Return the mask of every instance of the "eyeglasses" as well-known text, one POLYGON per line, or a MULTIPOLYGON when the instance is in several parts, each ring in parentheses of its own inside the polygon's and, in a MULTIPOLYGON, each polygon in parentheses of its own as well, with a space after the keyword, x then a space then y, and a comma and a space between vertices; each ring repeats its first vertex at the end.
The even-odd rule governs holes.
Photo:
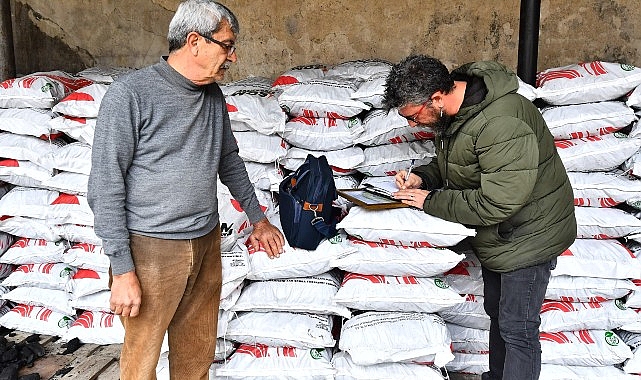
POLYGON ((229 57, 234 54, 236 50, 236 46, 234 45, 228 45, 222 42, 212 38, 205 35, 201 35, 204 39, 208 41, 216 44, 223 48, 226 52, 228 57, 229 57))
POLYGON ((416 112, 413 114, 409 116, 401 115, 400 113, 398 114, 407 120, 418 124, 420 123, 415 119, 423 110, 426 106, 432 103, 431 98, 423 103, 422 104, 421 108, 416 112))

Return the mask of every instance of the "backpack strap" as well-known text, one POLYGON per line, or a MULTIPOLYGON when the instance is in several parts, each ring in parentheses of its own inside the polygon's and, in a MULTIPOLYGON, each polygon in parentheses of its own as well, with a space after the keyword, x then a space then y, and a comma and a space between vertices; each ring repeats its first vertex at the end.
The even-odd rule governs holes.
POLYGON ((337 234, 336 225, 335 223, 328 224, 322 217, 316 217, 310 222, 316 229, 320 233, 327 238, 331 238, 337 234))

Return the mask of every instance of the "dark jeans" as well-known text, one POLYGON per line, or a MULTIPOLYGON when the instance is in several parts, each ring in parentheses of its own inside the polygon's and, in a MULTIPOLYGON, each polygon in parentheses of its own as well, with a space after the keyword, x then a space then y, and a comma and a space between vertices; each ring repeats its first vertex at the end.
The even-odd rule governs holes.
POLYGON ((541 367, 541 348, 539 338, 540 313, 550 276, 550 272, 557 260, 541 264, 505 273, 494 272, 482 267, 482 272, 484 284, 484 307, 491 320, 489 339, 489 361, 490 373, 483 373, 482 380, 535 380, 539 378, 541 367))

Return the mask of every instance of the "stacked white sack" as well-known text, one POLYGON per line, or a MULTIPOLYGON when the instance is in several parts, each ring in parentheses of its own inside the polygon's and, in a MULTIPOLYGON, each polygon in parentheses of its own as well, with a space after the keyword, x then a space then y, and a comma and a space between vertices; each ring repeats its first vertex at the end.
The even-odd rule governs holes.
MULTIPOLYGON (((325 155, 336 176, 354 174, 356 167, 364 161, 363 149, 355 145, 355 140, 363 131, 362 122, 358 116, 371 106, 352 98, 362 80, 361 75, 367 75, 368 61, 350 61, 328 70, 314 68, 294 68, 282 74, 273 84, 278 93, 278 101, 282 109, 288 114, 289 118, 285 129, 281 134, 292 146, 281 162, 285 169, 292 171, 298 169, 309 153, 317 157, 325 155)), ((372 65, 379 65, 379 62, 370 61, 372 65)))
POLYGON ((464 298, 450 288, 442 275, 455 266, 465 257, 447 248, 455 245, 465 238, 474 235, 474 231, 461 225, 430 216, 419 210, 405 208, 371 211, 354 205, 337 227, 343 229, 349 236, 346 244, 357 249, 352 253, 337 259, 335 265, 346 271, 341 287, 335 298, 337 303, 345 305, 361 313, 343 325, 338 347, 348 359, 362 370, 370 366, 384 364, 391 366, 395 364, 402 368, 408 363, 428 364, 443 367, 454 358, 450 349, 451 337, 444 321, 437 313, 464 302, 464 298), (417 324, 410 329, 405 324, 417 324))
MULTIPOLYGON (((245 276, 247 280, 237 300, 230 309, 233 316, 226 328, 224 339, 240 345, 230 360, 216 368, 217 375, 238 378, 256 373, 274 374, 275 368, 282 367, 282 373, 323 377, 335 373, 330 363, 331 349, 336 343, 335 331, 340 319, 351 317, 350 310, 334 302, 334 296, 340 287, 340 275, 332 265, 333 260, 346 254, 348 249, 341 244, 347 238, 343 233, 329 239, 324 239, 314 251, 291 247, 286 241, 280 257, 276 259, 269 259, 263 246, 254 247, 247 238, 239 240, 235 248, 248 259, 249 271, 245 276), (270 353, 251 358, 251 352, 270 353), (310 361, 310 354, 314 360, 310 361)), ((279 214, 269 216, 270 221, 281 230, 279 214)))
POLYGON ((578 229, 576 242, 559 257, 552 275, 541 314, 541 337, 543 370, 540 378, 555 378, 551 369, 556 365, 585 370, 590 367, 596 372, 622 363, 632 356, 628 346, 611 330, 634 321, 636 316, 632 309, 627 309, 622 298, 635 288, 632 282, 641 271, 634 254, 617 240, 632 237, 641 231, 641 221, 617 206, 639 200, 641 187, 637 180, 626 175, 619 169, 641 148, 641 136, 636 128, 629 129, 637 120, 633 109, 620 99, 641 83, 641 70, 633 66, 595 61, 550 69, 538 73, 535 94, 547 104, 541 111, 555 140, 555 144, 567 171, 574 191, 574 202, 578 229))

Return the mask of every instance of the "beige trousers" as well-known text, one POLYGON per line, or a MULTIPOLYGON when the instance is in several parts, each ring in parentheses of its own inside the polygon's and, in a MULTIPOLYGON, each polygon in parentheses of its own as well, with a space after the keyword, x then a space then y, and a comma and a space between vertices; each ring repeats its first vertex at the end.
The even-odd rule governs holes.
POLYGON ((133 317, 120 317, 126 332, 120 360, 120 379, 125 380, 155 380, 157 363, 160 355, 161 346, 166 332, 168 337, 170 375, 172 380, 208 379, 209 368, 213 361, 215 352, 222 274, 220 247, 221 241, 220 224, 212 232, 200 238, 188 240, 166 240, 131 234, 130 244, 137 275, 142 287, 142 299, 139 316, 133 317))

